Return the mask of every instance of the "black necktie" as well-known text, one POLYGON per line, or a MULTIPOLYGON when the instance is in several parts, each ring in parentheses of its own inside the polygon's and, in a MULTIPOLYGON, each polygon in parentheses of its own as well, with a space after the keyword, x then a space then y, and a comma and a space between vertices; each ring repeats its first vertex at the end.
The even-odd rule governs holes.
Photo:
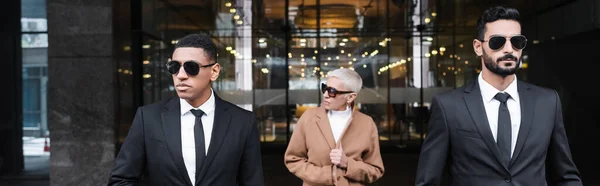
MULTIPOLYGON (((196 165, 195 174, 196 182, 204 161, 205 157, 205 142, 204 135, 203 126, 201 118, 204 114, 203 110, 195 109, 190 110, 195 117, 195 121, 194 130, 195 143, 196 165)), ((195 186, 195 183, 191 183, 194 184, 195 186)))
POLYGON ((498 118, 497 144, 501 153, 505 160, 507 167, 511 158, 511 144, 512 134, 510 114, 507 105, 507 101, 510 97, 510 95, 506 93, 497 93, 494 98, 500 102, 498 118))

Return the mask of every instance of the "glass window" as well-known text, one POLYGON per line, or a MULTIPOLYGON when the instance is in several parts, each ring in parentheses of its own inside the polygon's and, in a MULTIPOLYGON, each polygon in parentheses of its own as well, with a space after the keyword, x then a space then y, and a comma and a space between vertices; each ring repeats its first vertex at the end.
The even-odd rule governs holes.
MULTIPOLYGON (((40 127, 40 108, 41 102, 40 98, 41 98, 40 94, 41 92, 40 87, 41 83, 39 77, 34 78, 28 78, 23 80, 23 111, 24 116, 23 127, 40 127)), ((38 67, 34 69, 39 69, 38 67)))
POLYGON ((23 151, 25 172, 34 171, 49 174, 49 144, 46 103, 47 103, 46 91, 48 78, 47 76, 48 56, 48 32, 46 16, 46 0, 21 0, 22 13, 21 18, 21 28, 22 34, 21 38, 22 52, 22 75, 23 143, 23 151))
MULTIPOLYGON (((363 88, 357 100, 360 110, 373 118, 379 128, 381 142, 393 145, 418 145, 427 133, 430 101, 434 95, 461 86, 474 79, 481 70, 470 44, 475 30, 474 14, 464 14, 461 3, 442 1, 349 0, 343 2, 335 0, 306 0, 300 1, 268 0, 259 1, 239 0, 227 0, 195 2, 168 2, 156 0, 143 0, 143 29, 145 34, 144 65, 144 100, 151 103, 161 97, 174 95, 170 78, 165 72, 161 64, 166 62, 179 38, 191 33, 206 33, 212 37, 218 48, 218 61, 222 68, 220 77, 212 86, 222 98, 256 113, 259 121, 262 141, 269 143, 285 143, 292 133, 298 119, 306 109, 319 106, 322 100, 318 83, 325 81, 327 73, 335 69, 351 67, 363 77, 363 88)), ((126 74, 132 75, 130 71, 122 70, 126 74)))
POLYGON ((21 27, 23 32, 46 32, 47 30, 47 22, 46 18, 22 18, 21 21, 21 27))
MULTIPOLYGON (((21 17, 24 18, 43 18, 45 21, 46 15, 46 4, 47 4, 46 0, 21 0, 21 17)), ((42 31, 46 31, 44 30, 39 30, 42 31)))
POLYGON ((46 33, 42 33, 44 34, 23 34, 22 37, 22 48, 47 48, 48 46, 48 34, 46 33))

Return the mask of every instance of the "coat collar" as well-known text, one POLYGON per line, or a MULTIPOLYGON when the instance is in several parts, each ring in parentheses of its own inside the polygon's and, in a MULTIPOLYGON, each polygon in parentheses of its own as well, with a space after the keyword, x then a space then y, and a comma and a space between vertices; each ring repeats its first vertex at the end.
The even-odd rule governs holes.
MULTIPOLYGON (((331 125, 329 121, 328 115, 328 111, 323 107, 318 107, 315 114, 316 118, 316 122, 319 128, 321 133, 325 138, 330 148, 330 149, 339 148, 340 144, 335 142, 331 128, 331 125)), ((343 131, 341 135, 340 136, 339 141, 341 142, 347 130, 352 124, 357 111, 352 108, 352 110, 350 118, 343 131)))

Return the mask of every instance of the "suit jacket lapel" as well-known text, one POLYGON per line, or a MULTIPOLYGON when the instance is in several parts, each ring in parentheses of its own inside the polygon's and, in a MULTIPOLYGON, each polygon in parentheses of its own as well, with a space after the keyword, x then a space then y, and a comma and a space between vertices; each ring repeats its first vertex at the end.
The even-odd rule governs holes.
POLYGON ((491 152, 496 158, 499 164, 508 172, 508 166, 503 162, 499 152, 499 150, 495 141, 492 134, 487 117, 480 89, 477 80, 470 83, 465 89, 465 93, 463 96, 463 98, 470 114, 470 115, 474 122, 476 127, 483 139, 488 148, 491 152))
POLYGON ((212 134, 207 156, 201 170, 200 174, 197 174, 196 184, 199 184, 205 174, 216 156, 222 145, 227 133, 230 123, 231 116, 227 110, 229 105, 223 100, 216 95, 216 93, 212 93, 215 97, 215 113, 212 134))
POLYGON ((182 154, 181 131, 181 115, 179 99, 175 98, 171 98, 167 103, 164 110, 162 112, 162 125, 167 145, 172 158, 176 166, 179 171, 179 175, 189 184, 187 185, 192 185, 186 168, 184 162, 182 154))
POLYGON ((335 142, 327 114, 327 112, 323 107, 319 107, 316 114, 317 118, 316 122, 322 134, 325 138, 330 148, 331 149, 335 148, 335 142))
POLYGON ((515 161, 518 157, 525 143, 531 127, 532 127, 532 121, 534 114, 535 106, 536 102, 535 95, 533 91, 529 86, 522 82, 518 82, 518 87, 519 95, 521 110, 521 122, 516 144, 513 155, 509 164, 511 167, 515 161))

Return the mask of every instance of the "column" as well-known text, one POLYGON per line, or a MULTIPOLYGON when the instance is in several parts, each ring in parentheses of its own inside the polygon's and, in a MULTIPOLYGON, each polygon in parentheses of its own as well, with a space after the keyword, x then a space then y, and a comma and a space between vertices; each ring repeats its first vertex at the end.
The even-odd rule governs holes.
POLYGON ((51 139, 50 176, 51 185, 61 186, 76 185, 105 185, 114 162, 116 138, 115 134, 117 94, 116 77, 116 61, 113 57, 113 31, 112 0, 80 1, 70 1, 48 0, 47 5, 48 28, 49 32, 48 71, 48 124, 51 139))
POLYGON ((0 63, 6 71, 0 74, 0 78, 3 84, 3 93, 0 97, 0 144, 3 148, 0 151, 0 175, 13 174, 17 174, 21 172, 23 168, 22 137, 22 94, 21 90, 22 80, 21 55, 21 28, 20 24, 21 14, 21 1, 16 0, 14 1, 5 1, 0 8, 0 17, 3 21, 3 25, 0 29, 0 55, 3 59, 0 63))
MULTIPOLYGON (((237 90, 244 92, 244 93, 251 92, 253 87, 252 76, 252 45, 253 47, 252 38, 252 0, 237 0, 236 4, 238 8, 237 10, 241 12, 240 19, 236 23, 237 37, 235 41, 235 45, 236 51, 240 54, 236 56, 235 65, 235 72, 236 86, 237 90)), ((252 104, 245 104, 241 105, 237 105, 248 110, 252 111, 252 104)))
MULTIPOLYGON (((415 26, 414 30, 413 39, 413 81, 416 88, 425 88, 430 87, 429 74, 429 58, 424 56, 426 51, 428 53, 432 42, 422 41, 420 37, 421 33, 417 30, 416 26, 422 23, 425 24, 421 15, 424 10, 427 10, 427 1, 423 1, 419 0, 416 5, 414 15, 412 15, 412 20, 415 26), (421 86, 421 82, 423 82, 422 87, 421 86)), ((423 39, 427 39, 427 37, 423 37, 423 39)))

